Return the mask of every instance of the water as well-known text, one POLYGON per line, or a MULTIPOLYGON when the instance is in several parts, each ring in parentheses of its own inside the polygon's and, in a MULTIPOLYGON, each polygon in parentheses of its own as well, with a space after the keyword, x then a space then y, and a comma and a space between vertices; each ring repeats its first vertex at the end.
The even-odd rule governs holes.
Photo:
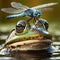
MULTIPOLYGON (((15 56, 14 55, 10 56, 10 55, 0 54, 0 60, 60 60, 60 37, 59 36, 56 37, 56 36, 53 37, 53 40, 54 42, 53 42, 53 45, 57 50, 55 53, 52 53, 52 54, 48 54, 49 53, 43 52, 43 54, 41 52, 35 52, 35 53, 32 52, 31 54, 30 52, 22 52, 17 54, 17 55, 15 55, 15 56), (58 39, 58 40, 57 39, 58 39), (13 57, 14 56, 14 57, 13 57)), ((0 48, 2 43, 3 44, 5 41, 8 35, 8 34, 1 34, 1 36, 0 36, 0 48)), ((15 54, 16 54, 16 53, 15 54)))

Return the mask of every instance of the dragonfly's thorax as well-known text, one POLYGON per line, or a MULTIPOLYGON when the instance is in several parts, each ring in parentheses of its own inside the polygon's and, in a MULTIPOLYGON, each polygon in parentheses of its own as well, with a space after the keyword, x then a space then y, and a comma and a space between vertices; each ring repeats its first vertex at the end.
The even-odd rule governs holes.
POLYGON ((40 17, 41 15, 41 11, 35 9, 31 9, 33 10, 33 16, 36 17, 40 17))
POLYGON ((35 17, 39 17, 41 14, 42 13, 38 10, 34 9, 27 9, 25 12, 26 16, 35 17))

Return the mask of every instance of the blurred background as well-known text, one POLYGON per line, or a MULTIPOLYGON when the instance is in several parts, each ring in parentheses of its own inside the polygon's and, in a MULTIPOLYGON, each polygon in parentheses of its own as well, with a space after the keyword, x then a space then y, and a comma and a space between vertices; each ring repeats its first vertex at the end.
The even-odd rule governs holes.
MULTIPOLYGON (((53 35, 60 36, 60 0, 0 0, 0 9, 3 8, 11 7, 10 3, 13 1, 19 2, 30 7, 36 6, 39 5, 48 3, 53 2, 58 2, 58 4, 54 6, 48 7, 46 8, 53 8, 49 10, 50 9, 46 10, 46 9, 42 11, 42 15, 41 18, 46 19, 49 23, 49 32, 53 35)), ((5 13, 0 10, 0 39, 6 39, 7 36, 10 31, 14 28, 15 28, 16 24, 19 20, 25 20, 29 18, 23 17, 16 18, 10 19, 6 19, 6 16, 10 15, 6 13, 5 13), (3 38, 2 36, 3 33, 3 38)))

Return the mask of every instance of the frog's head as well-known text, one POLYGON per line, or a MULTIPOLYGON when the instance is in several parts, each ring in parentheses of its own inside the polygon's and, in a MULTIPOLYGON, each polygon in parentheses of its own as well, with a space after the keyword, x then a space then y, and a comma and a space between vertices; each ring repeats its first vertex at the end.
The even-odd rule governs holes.
MULTIPOLYGON (((10 35, 6 41, 5 46, 6 47, 10 49, 14 49, 23 50, 35 50, 44 49, 48 48, 51 44, 50 36, 48 35, 43 34, 38 32, 40 30, 32 28, 32 25, 30 30, 30 28, 28 28, 28 25, 26 21, 22 20, 23 21, 19 21, 16 26, 16 29, 13 30, 10 35)), ((44 32, 43 31, 43 33, 44 33, 44 32)))

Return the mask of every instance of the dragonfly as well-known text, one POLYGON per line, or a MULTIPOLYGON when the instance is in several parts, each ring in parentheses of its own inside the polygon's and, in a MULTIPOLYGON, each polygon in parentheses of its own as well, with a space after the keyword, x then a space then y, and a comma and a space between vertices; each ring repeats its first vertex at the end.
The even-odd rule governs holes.
MULTIPOLYGON (((57 2, 53 3, 49 3, 36 6, 29 8, 29 7, 18 2, 11 2, 11 6, 13 7, 9 8, 2 8, 1 11, 3 11, 3 12, 11 14, 12 15, 7 16, 7 18, 12 18, 23 17, 27 16, 30 17, 27 21, 28 25, 29 23, 28 22, 33 19, 35 23, 37 19, 38 21, 41 15, 42 15, 41 10, 43 8, 55 5, 59 4, 57 2)), ((46 21, 42 20, 44 21, 41 20, 43 25, 44 23, 46 27, 48 26, 46 25, 48 25, 46 21), (46 23, 47 24, 45 24, 45 23, 46 23)), ((47 29, 48 28, 46 28, 46 29, 47 29)))
POLYGON ((40 9, 43 8, 50 6, 52 6, 58 4, 57 2, 53 3, 49 3, 36 6, 29 8, 29 7, 18 2, 11 2, 11 4, 12 8, 2 8, 1 11, 4 11, 2 12, 13 14, 6 17, 9 18, 13 18, 22 17, 29 16, 30 17, 29 22, 33 17, 34 19, 34 21, 40 17, 41 16, 41 12, 40 9))

